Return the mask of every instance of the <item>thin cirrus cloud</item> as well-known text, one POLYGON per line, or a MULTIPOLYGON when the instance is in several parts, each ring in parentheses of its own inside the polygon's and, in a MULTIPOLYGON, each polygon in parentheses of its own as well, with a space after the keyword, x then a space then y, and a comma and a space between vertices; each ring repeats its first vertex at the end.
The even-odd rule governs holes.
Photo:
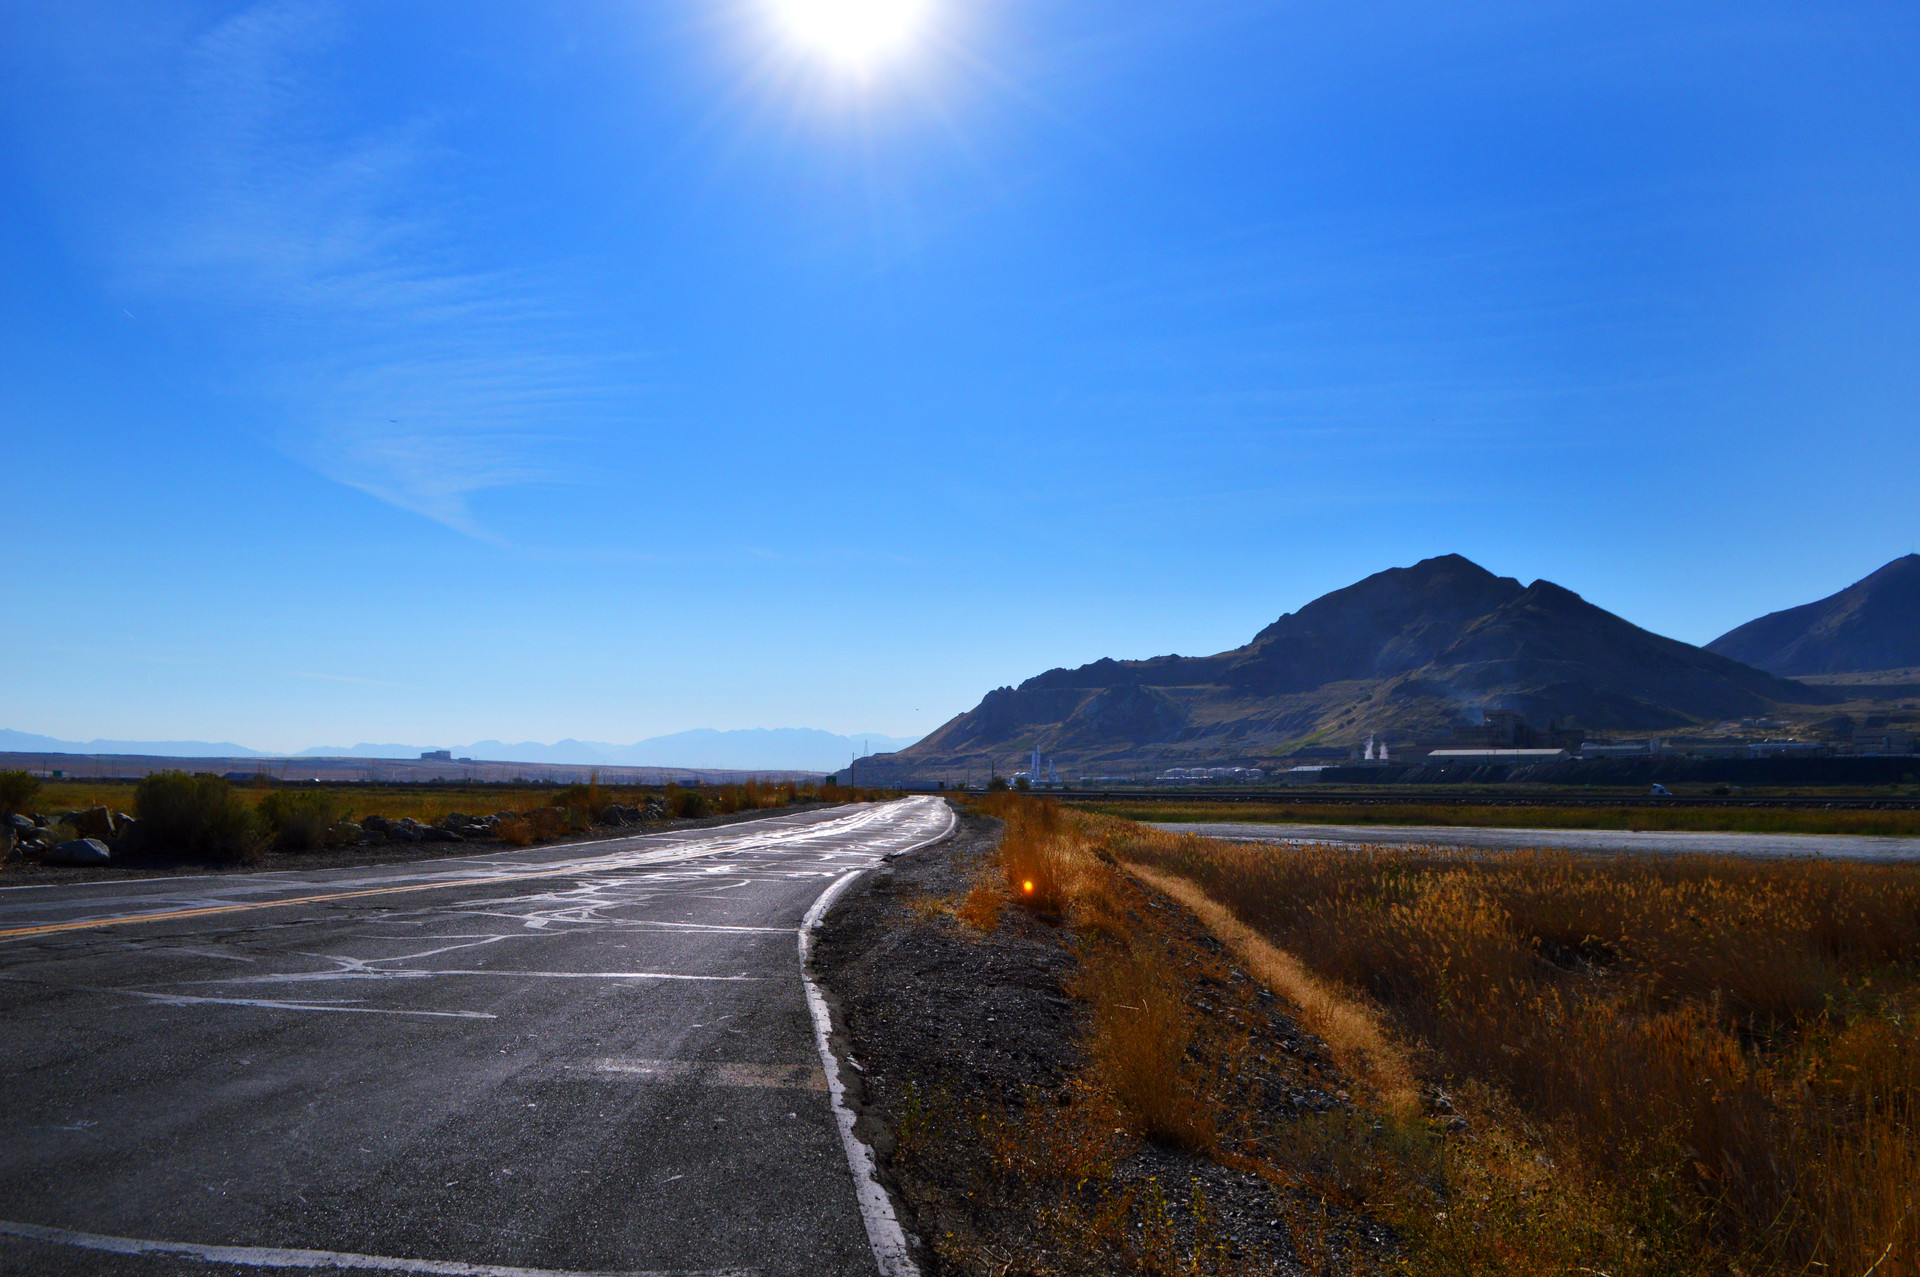
POLYGON ((249 371, 239 375, 240 391, 271 406, 269 436, 283 452, 337 482, 474 537, 498 541, 473 510, 478 494, 520 485, 573 481, 567 444, 616 412, 632 410, 633 361, 563 302, 565 287, 533 270, 499 270, 471 265, 452 217, 455 156, 436 143, 432 120, 367 131, 345 125, 329 93, 306 69, 343 36, 341 15, 323 4, 268 0, 194 30, 175 32, 152 57, 171 69, 150 79, 160 99, 144 172, 148 198, 123 209, 115 239, 128 281, 141 293, 204 312, 219 322, 249 371))

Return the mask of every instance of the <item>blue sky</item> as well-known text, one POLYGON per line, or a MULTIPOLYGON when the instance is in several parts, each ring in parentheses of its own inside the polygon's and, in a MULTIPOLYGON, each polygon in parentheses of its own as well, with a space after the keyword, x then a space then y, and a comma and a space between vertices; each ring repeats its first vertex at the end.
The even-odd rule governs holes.
POLYGON ((0 428, 17 566, 1 646, 0 725, 52 735, 234 739, 265 749, 384 739, 634 739, 698 726, 926 732, 997 684, 1097 657, 1222 650, 1318 594, 1379 569, 1457 550, 1506 575, 1551 578, 1648 627, 1699 643, 1757 614, 1831 593, 1919 542, 1920 10, 1904 4, 1344 4, 1055 0, 932 0, 928 27, 889 57, 855 70, 795 45, 763 0, 218 4, 13 0, 0 15, 0 428))

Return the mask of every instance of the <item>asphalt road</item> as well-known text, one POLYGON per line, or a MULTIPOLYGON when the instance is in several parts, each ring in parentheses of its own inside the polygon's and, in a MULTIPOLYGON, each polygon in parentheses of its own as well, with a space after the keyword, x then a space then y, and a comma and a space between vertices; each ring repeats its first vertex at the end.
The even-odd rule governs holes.
POLYGON ((154 1275, 360 1269, 502 1276, 516 1272, 874 1274, 876 1265, 816 1043, 795 940, 804 914, 836 880, 949 829, 946 805, 924 798, 782 816, 719 828, 382 867, 18 888, 0 894, 0 1273, 154 1275))
POLYGON ((1155 824, 1159 828, 1230 840, 1338 845, 1437 846, 1486 849, 1555 848, 1598 853, 1704 853, 1768 858, 1813 857, 1874 861, 1920 861, 1920 838, 1880 836, 1617 831, 1420 826, 1349 826, 1234 822, 1170 823, 1155 824))

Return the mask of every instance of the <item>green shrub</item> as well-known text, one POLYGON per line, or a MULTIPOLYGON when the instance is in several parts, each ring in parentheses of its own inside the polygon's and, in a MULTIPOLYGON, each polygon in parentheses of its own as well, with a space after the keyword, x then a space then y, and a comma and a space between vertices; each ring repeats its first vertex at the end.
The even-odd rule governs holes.
POLYGON ((256 810, 272 832, 276 849, 289 851, 319 849, 329 845, 333 828, 345 814, 343 805, 334 794, 321 790, 275 790, 261 800, 256 810))
POLYGON ((681 789, 676 792, 670 791, 669 800, 669 808, 675 816, 683 818, 700 818, 711 814, 711 805, 705 794, 693 789, 681 789))
POLYGON ((564 809, 549 806, 533 810, 527 814, 532 830, 532 838, 537 841, 544 841, 562 836, 567 830, 564 809))
POLYGON ((40 781, 25 770, 0 771, 0 816, 26 812, 34 796, 40 790, 40 781))
POLYGON ((213 775, 191 775, 176 770, 152 774, 138 784, 133 801, 145 850, 220 863, 258 860, 266 840, 265 821, 233 792, 226 779, 213 775))

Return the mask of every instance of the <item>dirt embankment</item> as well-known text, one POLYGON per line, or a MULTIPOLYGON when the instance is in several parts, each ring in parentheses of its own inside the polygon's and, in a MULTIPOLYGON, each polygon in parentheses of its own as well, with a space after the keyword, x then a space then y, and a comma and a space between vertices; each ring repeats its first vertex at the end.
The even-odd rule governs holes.
POLYGON ((826 919, 815 953, 816 975, 832 1000, 861 1079, 855 1096, 924 1271, 939 1274, 1319 1273, 1383 1271, 1395 1255, 1391 1233, 1320 1186, 1274 1168, 1312 1163, 1311 1144, 1351 1145, 1353 1128, 1373 1120, 1352 1105, 1324 1044, 1301 1028, 1295 1009, 1252 980, 1188 912, 1117 871, 1111 888, 1119 911, 1105 932, 1078 930, 1015 905, 994 859, 1001 822, 964 814, 955 837, 890 865, 859 883, 826 919), (1118 949, 1153 952, 1177 991, 1191 1035, 1178 1080, 1204 1103, 1207 1135, 1176 1148, 1147 1138, 1092 1051, 1101 965, 1118 949))

